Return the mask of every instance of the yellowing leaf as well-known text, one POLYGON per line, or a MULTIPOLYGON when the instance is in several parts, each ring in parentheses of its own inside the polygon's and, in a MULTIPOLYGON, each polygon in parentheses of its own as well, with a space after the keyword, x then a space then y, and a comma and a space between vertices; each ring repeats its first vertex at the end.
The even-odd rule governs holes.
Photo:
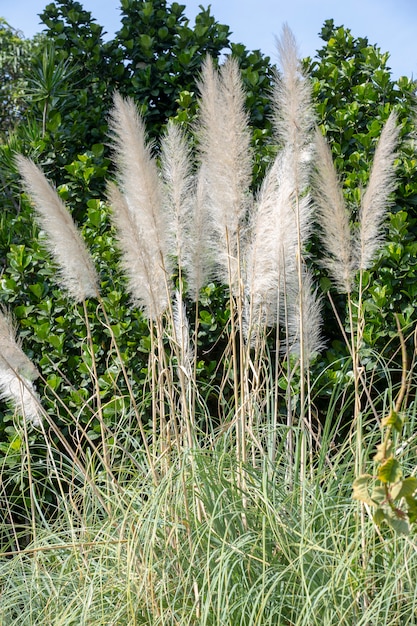
POLYGON ((402 475, 402 471, 400 465, 398 461, 392 457, 389 457, 385 462, 381 464, 378 470, 377 477, 382 483, 393 483, 397 482, 401 479, 402 475))
POLYGON ((369 491, 369 486, 372 479, 372 475, 365 474, 355 479, 352 486, 353 489, 352 498, 366 503, 370 505, 374 504, 370 496, 369 491))
POLYGON ((376 486, 372 491, 371 497, 373 502, 379 504, 383 503, 386 499, 386 492, 385 487, 381 486, 376 486))
POLYGON ((388 457, 391 455, 392 449, 392 442, 390 439, 388 442, 384 442, 376 446, 378 452, 374 455, 373 459, 375 462, 379 462, 383 461, 388 457))
POLYGON ((393 410, 391 410, 389 414, 382 419, 382 426, 391 426, 400 433, 403 427, 404 419, 402 415, 393 410))

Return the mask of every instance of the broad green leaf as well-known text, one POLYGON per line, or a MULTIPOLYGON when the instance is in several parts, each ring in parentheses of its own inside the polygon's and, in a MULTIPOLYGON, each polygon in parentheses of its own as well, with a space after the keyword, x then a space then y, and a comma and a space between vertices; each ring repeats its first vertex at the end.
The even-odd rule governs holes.
POLYGON ((411 476, 404 479, 401 483, 401 488, 399 492, 397 497, 400 498, 405 497, 405 498, 413 496, 417 489, 417 477, 411 476))
POLYGON ((375 524, 379 527, 381 526, 382 522, 386 520, 386 513, 384 509, 380 507, 378 507, 375 511, 373 515, 373 520, 375 524))
POLYGON ((400 480, 402 476, 402 472, 401 467, 398 461, 392 457, 391 457, 381 464, 378 470, 377 477, 382 483, 395 483, 400 480))
POLYGON ((408 516, 411 523, 415 523, 417 520, 417 500, 415 497, 405 496, 406 504, 407 502, 408 516))
POLYGON ((403 516, 396 513, 389 508, 385 517, 385 520, 389 525, 397 534, 402 535, 408 535, 410 532, 410 524, 407 516, 403 516))
POLYGON ((382 504, 386 499, 387 496, 386 493, 385 487, 381 486, 376 486, 372 491, 371 497, 374 504, 375 503, 382 504))
POLYGON ((391 426, 400 433, 402 430, 404 421, 404 417, 400 414, 393 410, 391 410, 389 414, 382 419, 382 426, 391 426))

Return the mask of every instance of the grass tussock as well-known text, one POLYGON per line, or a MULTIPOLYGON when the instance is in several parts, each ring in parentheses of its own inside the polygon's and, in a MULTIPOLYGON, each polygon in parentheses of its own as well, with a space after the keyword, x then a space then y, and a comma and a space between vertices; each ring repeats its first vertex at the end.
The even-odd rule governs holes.
POLYGON ((360 273, 369 265, 381 240, 381 226, 394 186, 392 169, 398 132, 392 115, 381 136, 367 188, 363 194, 356 237, 324 137, 315 131, 308 80, 300 70, 293 35, 286 27, 278 46, 282 69, 273 94, 274 125, 280 150, 256 196, 251 191, 250 135, 238 67, 230 58, 218 71, 208 58, 201 75, 199 116, 194 127, 195 156, 184 132, 170 122, 156 157, 134 103, 116 95, 111 120, 116 174, 107 191, 132 307, 139 306, 150 327, 147 378, 139 390, 112 334, 112 356, 125 382, 126 400, 116 424, 106 422, 87 301, 93 298, 108 331, 113 332, 92 261, 68 212, 40 171, 21 156, 18 161, 25 187, 38 213, 62 281, 84 317, 92 397, 84 404, 100 427, 94 439, 78 413, 70 414, 72 441, 68 440, 33 391, 30 398, 37 411, 33 415, 15 391, 17 383, 29 393, 36 369, 22 351, 6 315, 0 326, 1 367, 13 381, 3 394, 14 403, 23 449, 18 470, 30 486, 18 512, 11 499, 18 489, 9 471, 14 452, 12 445, 1 468, 0 504, 5 512, 1 533, 0 576, 0 623, 8 626, 57 625, 253 626, 410 625, 417 623, 417 545, 410 530, 414 521, 414 434, 416 423, 413 379, 414 359, 408 364, 403 334, 410 330, 397 328, 404 368, 399 372, 379 357, 372 372, 362 367, 361 351, 364 317, 360 273), (346 295, 349 331, 342 330, 349 353, 318 417, 316 409, 326 371, 315 377, 312 365, 322 347, 321 302, 305 252, 315 219, 321 222, 325 266, 339 292, 346 295), (228 313, 223 331, 224 348, 211 389, 199 374, 199 291, 213 276, 225 286, 228 313), (32 440, 37 428, 37 454, 32 440), (400 409, 406 418, 398 422, 400 409))

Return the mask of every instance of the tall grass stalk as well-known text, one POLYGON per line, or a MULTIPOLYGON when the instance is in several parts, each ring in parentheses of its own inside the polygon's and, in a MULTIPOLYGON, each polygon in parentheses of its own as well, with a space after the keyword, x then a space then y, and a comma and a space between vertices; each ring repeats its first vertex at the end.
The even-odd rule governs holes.
MULTIPOLYGON (((342 292, 347 294, 347 300, 350 334, 349 348, 351 353, 354 385, 354 418, 352 423, 355 439, 355 468, 357 477, 364 473, 365 453, 363 436, 364 426, 362 407, 362 369, 360 356, 363 340, 365 321, 365 314, 363 308, 363 273, 370 265, 381 245, 382 239, 382 223, 392 200, 392 194, 395 189, 395 174, 393 169, 399 133, 396 115, 393 111, 384 126, 377 145, 367 187, 361 198, 361 203, 358 209, 359 221, 357 228, 351 225, 351 218, 345 204, 342 189, 332 162, 331 155, 320 132, 316 132, 316 148, 318 157, 316 202, 321 223, 323 244, 328 254, 324 261, 336 286, 342 292), (358 276, 357 293, 353 293, 354 276, 358 276)), ((368 566, 368 548, 365 533, 365 505, 359 502, 362 553, 361 560, 364 571, 368 566)), ((362 595, 365 608, 369 600, 366 592, 362 595)))

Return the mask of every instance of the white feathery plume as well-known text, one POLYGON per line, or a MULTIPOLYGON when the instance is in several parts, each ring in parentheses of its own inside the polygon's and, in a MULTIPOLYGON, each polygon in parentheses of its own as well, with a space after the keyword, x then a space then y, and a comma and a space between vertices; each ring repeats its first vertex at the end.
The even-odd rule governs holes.
POLYGON ((10 315, 4 311, 0 311, 0 397, 6 401, 10 401, 24 418, 35 426, 39 426, 41 422, 41 405, 32 383, 39 375, 35 366, 25 354, 16 339, 16 332, 10 315))
POLYGON ((192 171, 192 162, 191 151, 184 133, 179 125, 170 119, 161 141, 161 171, 164 183, 164 196, 165 208, 169 226, 170 248, 175 255, 177 263, 181 270, 184 266, 184 256, 189 238, 194 236, 190 228, 190 224, 194 179, 192 171))
POLYGON ((15 159, 23 181, 24 188, 32 200, 36 213, 37 221, 47 236, 46 244, 58 266, 58 280, 61 287, 78 303, 88 298, 97 296, 99 291, 99 280, 93 261, 85 243, 69 212, 54 188, 50 184, 41 170, 30 160, 19 154, 15 159))
POLYGON ((358 267, 363 270, 370 266, 382 241, 381 227, 387 211, 390 205, 390 196, 396 188, 395 172, 393 167, 395 158, 399 134, 399 129, 396 113, 392 111, 384 126, 376 148, 368 184, 365 192, 362 196, 359 219, 360 224, 357 255, 358 267))
POLYGON ((270 325, 276 324, 280 316, 280 308, 284 302, 282 294, 287 275, 297 274, 297 259, 299 243, 299 230, 301 243, 308 238, 312 225, 310 200, 308 196, 303 196, 296 201, 292 171, 293 159, 292 150, 285 147, 278 155, 264 180, 259 193, 252 222, 250 226, 251 241, 247 249, 246 260, 247 274, 246 283, 252 305, 252 315, 258 319, 263 318, 270 325))
POLYGON ((115 184, 109 183, 107 193, 108 201, 112 209, 111 218, 115 227, 121 253, 121 264, 128 281, 128 290, 132 298, 133 303, 143 309, 147 319, 155 319, 161 316, 168 306, 168 297, 166 285, 166 276, 159 255, 154 253, 154 245, 150 244, 141 228, 137 224, 135 215, 130 209, 124 196, 115 184))
POLYGON ((295 183, 300 193, 308 184, 309 164, 311 160, 311 132, 314 126, 314 116, 312 102, 310 81, 301 68, 296 40, 288 25, 284 23, 281 38, 276 40, 280 68, 280 72, 276 77, 272 101, 274 114, 273 119, 275 134, 278 143, 292 150, 295 183))
POLYGON ((190 343, 190 332, 188 319, 185 306, 178 290, 176 290, 173 305, 173 321, 174 325, 175 339, 179 348, 179 361, 178 365, 186 376, 188 380, 191 380, 193 371, 192 372, 193 354, 190 343))
POLYGON ((163 210, 164 203, 161 182, 155 160, 151 155, 151 145, 147 142, 144 124, 132 99, 124 99, 116 93, 110 121, 118 180, 121 194, 116 193, 114 187, 110 187, 109 198, 113 205, 113 220, 118 230, 118 234, 123 260, 123 266, 129 277, 130 292, 134 300, 142 306, 151 318, 160 315, 168 305, 167 281, 172 269, 172 260, 169 249, 168 225, 163 210))
POLYGON ((135 103, 131 98, 123 99, 117 92, 114 97, 114 106, 111 112, 110 127, 115 162, 117 166, 117 180, 131 212, 135 215, 135 220, 142 230, 148 240, 152 240, 159 254, 163 254, 163 261, 166 255, 167 224, 162 210, 163 202, 162 187, 157 166, 155 160, 152 156, 152 144, 148 143, 144 122, 139 113, 135 103))
POLYGON ((321 333, 322 322, 321 307, 321 298, 318 294, 318 290, 314 286, 314 282, 311 272, 305 267, 303 267, 301 286, 300 292, 298 281, 294 277, 287 283, 285 292, 286 304, 285 310, 286 314, 281 321, 283 326, 287 327, 288 337, 288 342, 291 353, 299 355, 303 354, 304 361, 304 365, 307 366, 313 357, 319 353, 323 347, 323 341, 321 333), (303 346, 301 351, 301 341, 300 332, 302 332, 302 342, 303 346))
POLYGON ((250 190, 252 167, 252 154, 247 112, 245 110, 245 94, 243 89, 238 65, 236 59, 228 58, 220 70, 220 74, 214 69, 212 61, 208 58, 204 63, 200 85, 200 109, 197 130, 202 167, 201 174, 207 178, 205 188, 207 207, 210 216, 212 233, 212 245, 215 252, 219 279, 235 290, 240 251, 244 227, 245 218, 252 203, 250 190))
POLYGON ((359 213, 359 227, 354 234, 350 221, 350 216, 344 201, 343 192, 331 156, 331 152, 319 130, 316 131, 316 153, 317 169, 315 179, 315 204, 322 228, 322 242, 327 255, 323 263, 328 270, 339 292, 350 292, 356 270, 369 268, 382 241, 381 227, 389 205, 389 197, 396 188, 395 175, 393 167, 399 132, 396 115, 392 111, 382 131, 375 153, 368 184, 362 198, 359 213))
POLYGON ((350 215, 345 203, 341 186, 333 161, 330 149, 319 128, 317 128, 315 138, 315 152, 317 167, 314 180, 314 203, 321 227, 321 241, 326 254, 322 264, 328 271, 335 285, 342 294, 351 292, 353 278, 356 271, 353 248, 353 241, 350 223, 350 215))
POLYGON ((280 308, 285 304, 284 289, 290 275, 298 276, 304 245, 311 232, 312 224, 312 203, 307 192, 311 167, 313 115, 310 83, 300 69, 295 39, 288 27, 284 26, 282 37, 277 43, 281 68, 280 74, 277 78, 273 96, 275 134, 281 149, 267 175, 259 193, 254 217, 251 224, 251 238, 247 257, 247 289, 252 306, 253 319, 262 319, 269 324, 276 324, 281 316, 280 308))
POLYGON ((191 212, 189 216, 188 236, 185 242, 183 263, 187 273, 188 293, 192 299, 197 300, 200 290, 207 282, 213 273, 215 251, 211 245, 210 227, 209 216, 207 212, 206 195, 207 181, 207 177, 204 172, 204 166, 201 166, 196 179, 195 189, 191 199, 191 212))

